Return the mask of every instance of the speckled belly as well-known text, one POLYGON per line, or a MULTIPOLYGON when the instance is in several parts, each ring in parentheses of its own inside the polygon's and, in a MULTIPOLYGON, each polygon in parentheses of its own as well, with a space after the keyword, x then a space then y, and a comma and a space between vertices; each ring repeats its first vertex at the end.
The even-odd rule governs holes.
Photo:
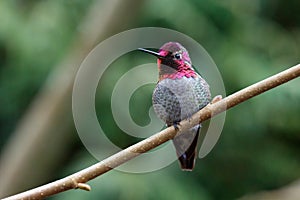
POLYGON ((210 102, 211 96, 208 85, 203 78, 199 76, 196 78, 190 78, 184 77, 180 79, 164 79, 159 82, 154 90, 152 100, 154 109, 157 115, 164 121, 169 125, 171 125, 175 122, 178 122, 189 117, 196 112, 206 105, 210 102))

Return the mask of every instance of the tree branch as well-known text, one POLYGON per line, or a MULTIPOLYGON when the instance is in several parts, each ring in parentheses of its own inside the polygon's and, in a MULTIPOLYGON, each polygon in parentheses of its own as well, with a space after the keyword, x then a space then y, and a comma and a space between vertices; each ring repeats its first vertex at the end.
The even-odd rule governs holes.
POLYGON ((9 197, 3 200, 22 199, 41 199, 67 190, 79 188, 85 190, 90 190, 90 186, 85 183, 136 157, 142 153, 144 153, 166 142, 171 139, 177 134, 202 122, 253 97, 273 88, 289 81, 299 76, 300 76, 300 64, 297 65, 277 74, 252 85, 241 90, 221 100, 208 105, 193 115, 190 119, 181 121, 179 127, 179 131, 175 131, 174 127, 169 127, 154 135, 113 155, 100 162, 67 177, 34 189, 9 197))

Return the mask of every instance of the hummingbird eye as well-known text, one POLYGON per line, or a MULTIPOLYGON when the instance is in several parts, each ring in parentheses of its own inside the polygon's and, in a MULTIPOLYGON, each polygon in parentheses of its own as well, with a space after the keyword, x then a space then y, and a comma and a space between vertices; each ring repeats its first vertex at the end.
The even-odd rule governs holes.
POLYGON ((174 58, 178 60, 182 58, 182 57, 180 53, 176 53, 174 56, 174 58))

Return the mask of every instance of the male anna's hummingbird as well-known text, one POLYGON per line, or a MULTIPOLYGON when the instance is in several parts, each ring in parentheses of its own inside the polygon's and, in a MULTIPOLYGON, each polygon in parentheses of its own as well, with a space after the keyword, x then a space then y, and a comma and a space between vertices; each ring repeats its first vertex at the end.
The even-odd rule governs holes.
MULTIPOLYGON (((161 47, 158 52, 152 51, 147 49, 139 48, 139 50, 153 55, 159 59, 157 61, 159 73, 159 80, 153 93, 152 100, 155 113, 169 126, 176 125, 182 120, 191 117, 196 112, 208 104, 211 100, 211 96, 209 86, 203 78, 194 70, 187 50, 180 44, 176 42, 168 42, 161 47)), ((182 170, 191 171, 194 167, 197 152, 197 143, 201 125, 199 124, 184 133, 174 137, 173 142, 182 170)))

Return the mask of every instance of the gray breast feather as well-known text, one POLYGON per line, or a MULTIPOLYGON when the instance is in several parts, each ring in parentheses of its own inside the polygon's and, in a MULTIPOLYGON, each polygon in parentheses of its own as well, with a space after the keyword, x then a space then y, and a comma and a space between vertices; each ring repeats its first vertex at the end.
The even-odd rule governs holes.
POLYGON ((164 79, 159 82, 156 87, 153 94, 152 100, 154 109, 157 115, 164 121, 169 125, 173 124, 174 122, 178 122, 184 119, 189 117, 210 102, 211 97, 208 84, 206 83, 204 79, 199 76, 198 78, 188 78, 184 77, 180 79, 174 79, 176 80, 168 79, 164 79))

